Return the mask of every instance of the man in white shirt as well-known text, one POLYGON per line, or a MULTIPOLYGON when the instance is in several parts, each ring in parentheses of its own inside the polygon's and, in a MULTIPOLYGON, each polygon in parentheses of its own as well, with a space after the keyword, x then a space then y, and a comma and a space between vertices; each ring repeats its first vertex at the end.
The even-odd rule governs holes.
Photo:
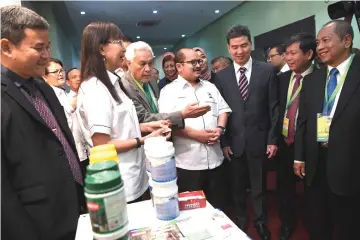
POLYGON ((279 81, 279 129, 280 131, 278 156, 276 157, 277 167, 277 190, 279 201, 279 214, 281 222, 280 240, 289 240, 294 229, 297 217, 293 204, 295 195, 296 185, 296 177, 293 173, 294 141, 295 130, 298 113, 298 108, 302 83, 305 76, 313 72, 312 62, 316 53, 316 41, 313 35, 306 33, 300 33, 291 37, 286 44, 285 58, 291 70, 278 75, 279 81))
POLYGON ((277 45, 271 48, 270 49, 268 53, 268 60, 267 58, 268 63, 269 63, 275 66, 279 71, 279 73, 283 73, 287 71, 289 71, 289 67, 286 62, 285 59, 285 48, 283 44, 279 45, 277 45))
POLYGON ((49 64, 45 70, 45 74, 43 77, 44 81, 50 85, 54 91, 58 99, 64 110, 67 121, 74 138, 79 158, 81 162, 81 166, 83 174, 84 175, 86 167, 88 164, 88 155, 85 146, 85 141, 82 134, 79 126, 77 117, 75 113, 76 107, 76 103, 72 104, 67 93, 66 94, 64 86, 65 82, 65 73, 62 62, 60 60, 52 58, 49 64))
POLYGON ((334 239, 334 234, 336 240, 345 240, 356 239, 358 235, 360 208, 360 179, 359 175, 360 163, 360 106, 360 57, 352 54, 352 49, 354 34, 351 24, 342 20, 335 20, 324 25, 320 30, 317 36, 317 54, 326 67, 306 76, 303 82, 300 98, 299 113, 297 120, 297 129, 295 137, 294 173, 301 178, 305 178, 306 219, 310 240, 319 240, 334 239))
POLYGON ((179 74, 178 78, 168 85, 161 91, 159 103, 159 111, 167 113, 182 110, 187 104, 198 101, 200 106, 205 105, 211 106, 211 110, 201 117, 185 119, 186 129, 175 131, 173 139, 175 148, 175 154, 176 164, 178 171, 178 180, 179 192, 199 190, 204 190, 208 200, 216 207, 221 207, 223 198, 222 191, 223 175, 221 166, 224 158, 222 152, 219 141, 220 136, 224 133, 229 113, 232 113, 230 109, 215 86, 207 81, 199 79, 203 62, 198 56, 194 50, 185 48, 178 51, 175 57, 176 67, 179 74))
POLYGON ((66 72, 66 83, 70 89, 70 90, 67 94, 68 97, 70 102, 74 109, 75 107, 76 109, 76 97, 81 83, 80 70, 76 68, 72 68, 66 72))

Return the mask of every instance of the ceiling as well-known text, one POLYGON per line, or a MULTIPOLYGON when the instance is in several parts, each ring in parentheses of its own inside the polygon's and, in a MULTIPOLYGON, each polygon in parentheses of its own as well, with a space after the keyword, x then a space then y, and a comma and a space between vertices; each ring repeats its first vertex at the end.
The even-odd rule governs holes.
POLYGON ((155 55, 165 52, 164 48, 171 49, 176 43, 182 39, 184 34, 185 38, 190 36, 217 19, 238 5, 243 1, 169 1, 86 1, 64 1, 61 6, 58 2, 53 2, 56 10, 55 15, 62 20, 58 21, 62 28, 68 31, 71 29, 71 33, 65 34, 71 37, 77 50, 80 50, 80 41, 82 31, 86 25, 93 21, 100 20, 110 21, 118 25, 124 34, 134 40, 141 40, 147 42, 152 46, 155 55), (136 24, 142 21, 150 21, 157 24, 149 27, 139 26, 136 24), (84 16, 79 12, 85 11, 84 16), (157 14, 152 13, 157 9, 157 14), (219 9, 219 13, 214 12, 219 9), (140 35, 140 39, 136 38, 140 35))

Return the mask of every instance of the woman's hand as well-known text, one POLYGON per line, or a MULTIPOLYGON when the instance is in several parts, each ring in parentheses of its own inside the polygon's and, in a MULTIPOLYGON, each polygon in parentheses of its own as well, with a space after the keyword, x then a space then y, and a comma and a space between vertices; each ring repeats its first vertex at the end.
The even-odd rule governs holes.
POLYGON ((172 131, 171 130, 171 129, 167 127, 163 127, 163 128, 158 129, 154 131, 148 135, 144 137, 144 139, 154 137, 165 137, 167 140, 170 139, 172 131))
POLYGON ((171 124, 170 120, 158 120, 160 121, 156 121, 145 123, 140 124, 140 128, 142 133, 151 133, 159 129, 164 128, 169 128, 171 124))

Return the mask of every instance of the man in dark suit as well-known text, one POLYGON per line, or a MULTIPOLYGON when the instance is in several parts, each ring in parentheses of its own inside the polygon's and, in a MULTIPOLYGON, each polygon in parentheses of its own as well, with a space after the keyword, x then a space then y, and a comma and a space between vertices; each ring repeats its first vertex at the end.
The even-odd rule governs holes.
POLYGON ((50 47, 48 24, 45 20, 34 12, 21 6, 7 6, 1 8, 1 108, 1 232, 2 239, 10 240, 27 239, 31 240, 66 239, 73 240, 75 236, 80 209, 78 199, 84 199, 82 191, 83 179, 73 138, 67 123, 64 111, 51 87, 43 81, 34 80, 34 76, 43 76, 50 57, 49 51, 50 47))
POLYGON ((277 164, 277 188, 279 207, 279 215, 282 224, 280 234, 280 240, 286 240, 290 239, 294 226, 295 228, 296 215, 293 204, 296 188, 296 177, 293 172, 294 148, 294 139, 300 94, 303 78, 307 75, 313 72, 312 62, 316 53, 316 41, 313 35, 306 33, 299 33, 291 37, 286 43, 285 59, 290 69, 291 70, 279 75, 279 128, 280 132, 278 153, 276 158, 277 164))
POLYGON ((337 20, 327 23, 322 27, 317 36, 317 52, 321 60, 327 66, 305 77, 300 97, 298 125, 295 137, 295 154, 294 173, 301 178, 305 177, 306 187, 307 217, 307 224, 309 232, 310 240, 332 239, 333 228, 338 240, 358 239, 358 227, 360 212, 360 180, 358 172, 360 168, 360 140, 359 136, 360 130, 360 57, 351 54, 354 34, 351 25, 345 21, 337 20))
POLYGON ((230 167, 232 170, 232 193, 235 206, 236 223, 245 231, 247 221, 246 210, 246 189, 248 185, 248 178, 250 178, 251 190, 255 216, 256 229, 262 239, 270 239, 270 234, 266 226, 265 192, 266 190, 266 173, 264 165, 267 158, 271 158, 275 155, 277 150, 278 126, 278 81, 276 68, 269 64, 256 61, 250 57, 252 43, 249 29, 245 26, 238 25, 231 28, 227 35, 228 50, 235 63, 217 74, 218 78, 214 81, 225 100, 233 111, 229 118, 226 131, 221 140, 225 157, 230 160, 230 167))

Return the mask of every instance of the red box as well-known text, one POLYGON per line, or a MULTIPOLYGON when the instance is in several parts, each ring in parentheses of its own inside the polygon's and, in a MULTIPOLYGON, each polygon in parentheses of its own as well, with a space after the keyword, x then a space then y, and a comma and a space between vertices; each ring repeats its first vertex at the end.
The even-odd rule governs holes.
POLYGON ((206 199, 205 195, 203 191, 195 191, 191 192, 186 192, 180 193, 178 194, 179 202, 179 209, 182 210, 188 210, 200 208, 205 208, 206 206, 206 199))

